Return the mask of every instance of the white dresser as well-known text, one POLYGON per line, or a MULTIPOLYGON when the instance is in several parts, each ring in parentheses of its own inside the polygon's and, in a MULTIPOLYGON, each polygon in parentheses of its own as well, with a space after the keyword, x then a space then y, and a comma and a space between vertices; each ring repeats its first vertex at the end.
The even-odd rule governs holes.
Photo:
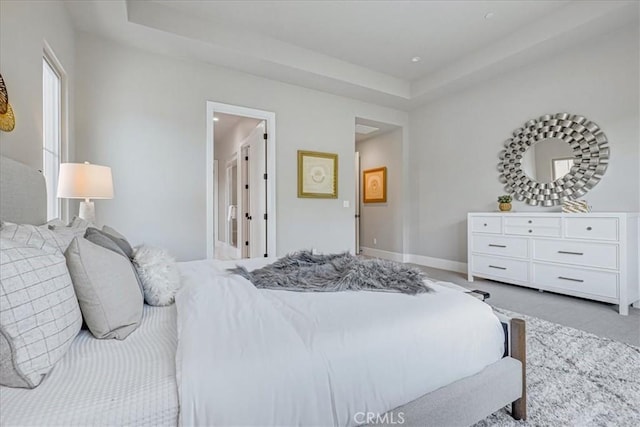
POLYGON ((547 213, 468 213, 468 280, 473 281, 473 276, 611 303, 619 304, 619 314, 628 315, 629 305, 640 300, 638 236, 639 218, 638 213, 599 213, 577 214, 547 213))

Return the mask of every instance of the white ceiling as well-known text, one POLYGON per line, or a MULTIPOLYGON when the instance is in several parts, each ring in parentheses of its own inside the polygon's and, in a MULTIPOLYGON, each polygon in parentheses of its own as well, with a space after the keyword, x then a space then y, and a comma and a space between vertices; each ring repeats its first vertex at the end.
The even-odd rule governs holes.
POLYGON ((220 113, 216 113, 215 116, 219 120, 214 122, 214 133, 216 140, 224 140, 225 138, 234 127, 240 125, 240 122, 247 122, 247 126, 253 125, 257 125, 261 120, 240 116, 228 114, 220 113))
POLYGON ((177 1, 89 0, 65 3, 78 30, 92 33, 140 48, 171 55, 191 58, 270 78, 397 108, 409 109, 472 81, 492 75, 495 71, 518 67, 624 25, 638 25, 638 1, 525 1, 177 1), (419 63, 410 61, 415 55, 423 58, 419 63), (494 13, 492 19, 484 19, 488 12, 494 13))

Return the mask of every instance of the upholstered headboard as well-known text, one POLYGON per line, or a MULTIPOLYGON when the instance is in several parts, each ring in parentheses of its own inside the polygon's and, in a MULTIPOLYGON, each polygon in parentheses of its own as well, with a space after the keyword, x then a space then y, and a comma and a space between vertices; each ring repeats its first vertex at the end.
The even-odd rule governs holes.
POLYGON ((40 225, 47 221, 46 186, 44 176, 38 171, 16 161, 0 156, 0 220, 18 223, 40 225))

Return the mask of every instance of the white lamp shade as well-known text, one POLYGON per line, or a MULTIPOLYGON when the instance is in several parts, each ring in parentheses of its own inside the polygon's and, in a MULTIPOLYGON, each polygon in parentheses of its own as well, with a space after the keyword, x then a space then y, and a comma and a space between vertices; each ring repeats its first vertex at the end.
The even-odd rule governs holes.
POLYGON ((111 168, 109 167, 84 163, 61 163, 60 168, 57 193, 57 198, 94 199, 113 199, 113 186, 111 168))

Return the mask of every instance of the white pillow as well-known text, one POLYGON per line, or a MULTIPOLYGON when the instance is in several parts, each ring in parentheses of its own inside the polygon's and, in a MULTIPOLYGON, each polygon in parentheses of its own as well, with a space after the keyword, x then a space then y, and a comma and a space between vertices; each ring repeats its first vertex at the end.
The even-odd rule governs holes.
POLYGON ((137 270, 138 274, 143 286, 145 300, 147 304, 154 306, 160 306, 169 305, 174 302, 175 295, 180 286, 180 274, 174 258, 170 255, 165 250, 144 245, 141 245, 133 249, 133 256, 132 261, 137 270))
POLYGON ((25 242, 9 240, 2 238, 0 245, 0 384, 11 387, 35 388, 66 352, 73 339, 78 333, 82 324, 82 317, 63 255, 56 249, 46 247, 42 249, 30 246, 25 242))
POLYGON ((52 230, 47 224, 40 226, 36 226, 28 224, 16 224, 6 222, 0 230, 0 237, 6 239, 24 243, 30 246, 48 251, 48 249, 54 248, 63 253, 64 253, 73 239, 78 236, 83 237, 85 230, 75 228, 54 226, 52 230))

